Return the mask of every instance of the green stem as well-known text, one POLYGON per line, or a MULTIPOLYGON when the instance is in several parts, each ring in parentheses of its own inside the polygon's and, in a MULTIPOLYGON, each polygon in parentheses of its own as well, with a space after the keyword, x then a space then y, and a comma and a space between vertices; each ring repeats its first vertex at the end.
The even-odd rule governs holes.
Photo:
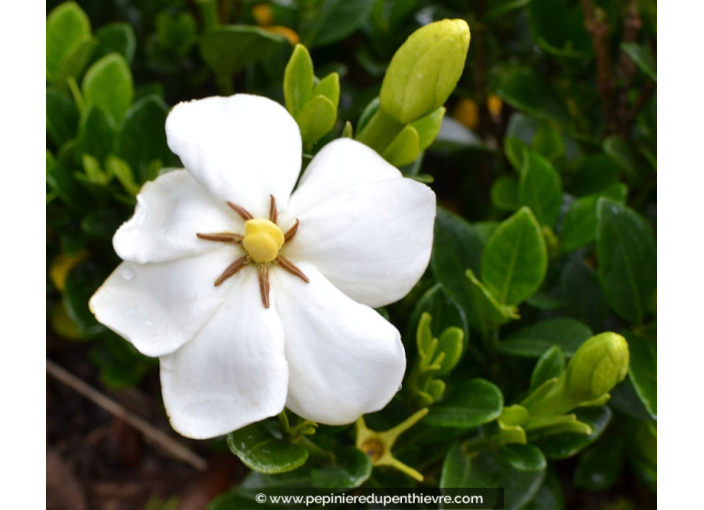
POLYGON ((308 451, 310 456, 324 464, 333 463, 336 461, 336 456, 332 452, 324 450, 314 443, 307 438, 303 436, 298 444, 299 444, 305 447, 308 451))
POLYGON ((405 126, 386 114, 380 108, 357 135, 356 139, 370 147, 382 155, 384 151, 405 126))
POLYGON ((217 8, 217 4, 215 0, 198 0, 197 3, 203 24, 204 32, 211 30, 219 25, 219 18, 217 8))
POLYGON ((230 96, 234 94, 235 90, 234 91, 233 81, 231 76, 216 75, 216 83, 219 91, 221 95, 226 96, 230 96))

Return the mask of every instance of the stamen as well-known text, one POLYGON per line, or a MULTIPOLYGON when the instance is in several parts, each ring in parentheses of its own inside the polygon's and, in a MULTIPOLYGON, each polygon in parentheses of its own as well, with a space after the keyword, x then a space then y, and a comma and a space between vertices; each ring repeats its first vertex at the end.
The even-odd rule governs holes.
POLYGON ((270 203, 270 207, 269 218, 271 222, 275 224, 277 223, 278 215, 276 205, 275 197, 272 195, 270 195, 271 202, 270 203))
POLYGON ((247 265, 250 264, 246 257, 241 257, 228 266, 218 279, 214 282, 214 286, 220 286, 224 281, 238 272, 247 265))
POLYGON ((269 265, 265 263, 259 265, 259 280, 262 303, 264 307, 268 309, 270 305, 269 298, 270 287, 269 276, 269 265))
POLYGON ((283 257, 279 255, 275 261, 284 269, 290 273, 301 278, 304 282, 309 283, 309 279, 305 275, 299 268, 289 261, 283 257))
POLYGON ((253 219, 253 217, 248 211, 241 207, 233 203, 228 201, 227 205, 240 215, 241 218, 246 221, 249 220, 253 219))
POLYGON ((196 233, 196 235, 199 239, 228 243, 241 243, 244 237, 240 234, 225 232, 221 233, 209 234, 196 233))
POLYGON ((285 233, 284 238, 284 243, 291 241, 294 237, 297 231, 299 225, 299 221, 300 220, 296 219, 296 223, 285 233))

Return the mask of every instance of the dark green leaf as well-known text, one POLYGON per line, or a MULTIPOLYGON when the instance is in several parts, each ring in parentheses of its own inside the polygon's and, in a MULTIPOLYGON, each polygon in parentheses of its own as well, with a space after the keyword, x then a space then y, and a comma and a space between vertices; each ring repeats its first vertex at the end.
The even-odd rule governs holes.
POLYGON ((495 91, 499 96, 512 106, 529 115, 540 119, 562 121, 568 118, 566 110, 562 102, 540 75, 527 68, 514 68, 503 74, 499 88, 495 91))
POLYGON ((238 488, 238 492, 242 495, 251 499, 258 493, 266 489, 291 488, 307 488, 311 487, 310 471, 306 469, 299 469, 294 471, 270 475, 257 472, 250 472, 242 482, 238 488))
POLYGON ((464 313, 455 301, 446 293, 441 284, 437 284, 424 293, 422 297, 418 300, 408 322, 405 338, 415 338, 419 320, 422 314, 426 312, 432 316, 431 329, 433 336, 437 338, 445 329, 452 326, 461 328, 464 333, 464 340, 466 345, 469 337, 469 331, 467 321, 464 313))
POLYGON ((173 157, 166 143, 166 136, 164 127, 169 108, 158 96, 150 95, 135 103, 126 114, 119 133, 116 155, 128 163, 135 174, 135 179, 138 184, 144 183, 149 176, 147 170, 150 164, 155 160, 160 160, 164 166, 168 166, 168 162, 172 161, 173 157))
POLYGON ((608 489, 615 483, 619 476, 625 460, 625 443, 622 436, 613 436, 605 438, 586 451, 580 456, 578 465, 574 475, 574 486, 597 491, 608 489))
POLYGON ((122 211, 114 208, 104 208, 100 209, 93 209, 85 216, 81 222, 81 229, 87 234, 108 240, 112 239, 117 229, 126 219, 122 211))
POLYGON ((296 469, 305 463, 308 457, 308 450, 301 445, 293 444, 273 436, 262 423, 258 422, 230 433, 227 437, 227 442, 231 451, 240 458, 247 467, 261 473, 270 474, 282 473, 296 469))
POLYGON ((120 54, 124 58, 128 64, 132 63, 136 47, 136 39, 133 27, 127 23, 113 23, 100 28, 95 34, 98 44, 92 56, 94 61, 96 61, 112 53, 120 54))
POLYGON ((628 342, 630 354, 630 360, 629 373, 634 389, 650 415, 653 419, 657 418, 657 342, 634 334, 626 334, 625 336, 628 342))
POLYGON ((85 154, 91 154, 102 165, 108 155, 112 153, 115 145, 115 134, 116 128, 113 121, 106 112, 94 105, 90 105, 83 113, 80 124, 78 142, 80 151, 85 154))
POLYGON ((469 281, 469 285, 465 287, 464 293, 459 298, 464 307, 469 323, 483 334, 485 338, 489 332, 512 319, 518 319, 519 316, 515 307, 498 303, 494 297, 476 277, 470 268, 465 273, 469 281))
POLYGON ((565 314, 586 324, 594 331, 598 333, 603 331, 607 310, 605 298, 596 274, 582 259, 575 259, 568 262, 562 273, 560 283, 560 297, 565 314))
POLYGON ((133 387, 148 373, 158 367, 158 360, 144 356, 130 343, 110 331, 106 331, 93 340, 89 353, 89 358, 101 371, 100 376, 102 383, 112 389, 121 389, 133 387))
POLYGON ((496 208, 512 212, 520 208, 519 199, 518 182, 515 178, 508 176, 503 176, 494 181, 491 190, 491 197, 492 203, 496 208))
POLYGON ((359 0, 352 2, 344 0, 327 0, 323 2, 316 2, 317 8, 315 12, 309 12, 301 28, 301 38, 305 45, 310 48, 327 45, 346 37, 359 28, 369 16, 374 6, 375 0, 359 0))
POLYGON ((67 95, 51 87, 47 87, 46 92, 46 129, 48 134, 57 146, 60 146, 69 140, 76 137, 77 132, 79 115, 77 107, 71 98, 67 95))
POLYGON ((519 205, 529 207, 540 224, 553 227, 558 218, 562 202, 562 186, 560 176, 550 162, 531 149, 526 151, 523 156, 523 164, 518 191, 519 205))
POLYGON ((580 198, 574 201, 567 212, 564 219, 561 238, 562 247, 565 252, 569 252, 581 247, 589 243, 596 237, 597 221, 597 203, 600 197, 606 197, 611 198, 621 203, 625 202, 627 191, 626 185, 621 183, 615 183, 598 193, 580 198))
POLYGON ((621 49, 633 60, 640 70, 650 77, 653 81, 657 81, 655 57, 649 47, 642 47, 635 43, 621 43, 621 49))
POLYGON ((554 161, 565 154, 565 144, 560 130, 548 123, 542 122, 533 137, 531 147, 549 161, 554 161))
POLYGON ((440 130, 431 147, 436 150, 455 151, 470 149, 488 150, 488 148, 478 135, 453 118, 445 116, 442 120, 440 130))
POLYGON ((169 50, 175 54, 181 56, 185 55, 195 41, 197 34, 197 24, 192 14, 188 12, 183 12, 178 15, 163 11, 157 15, 156 20, 157 37, 160 45, 164 48, 169 50))
POLYGON ((559 477, 552 471, 548 471, 544 481, 533 500, 523 509, 528 510, 564 510, 564 496, 562 487, 559 477))
POLYGON ((336 455, 336 459, 334 463, 321 469, 312 469, 310 478, 313 486, 319 488, 354 488, 358 487, 362 484, 370 477, 372 470, 372 465, 368 455, 355 447, 349 447, 336 455))
POLYGON ((491 421, 497 418, 501 413, 503 406, 503 397, 500 390, 493 384, 483 379, 472 379, 460 383, 452 389, 442 401, 432 406, 429 415, 425 418, 424 423, 437 426, 470 429, 491 421))
POLYGON ((534 444, 539 447, 548 459, 555 460, 568 458, 574 455, 595 441, 603 432, 610 421, 612 416, 612 412, 608 407, 604 406, 605 407, 577 409, 576 413, 578 421, 585 423, 592 428, 592 433, 588 435, 576 433, 564 433, 543 437, 535 441, 534 444))
POLYGON ((582 159, 575 172, 571 177, 571 184, 569 188, 571 192, 578 196, 582 196, 597 193, 615 183, 618 179, 622 171, 622 167, 612 158, 605 154, 589 155, 582 159))
POLYGON ((562 350, 559 345, 554 345, 541 356, 532 373, 530 381, 530 391, 535 390, 546 381, 553 378, 559 377, 565 371, 565 359, 562 350))
POLYGON ((520 139, 513 137, 506 137, 504 140, 505 152, 507 158, 516 171, 520 173, 524 165, 524 161, 523 158, 528 148, 528 145, 520 139))
POLYGON ((603 145, 604 152, 620 165, 620 167, 633 177, 637 172, 637 166, 638 166, 633 148, 627 141, 620 137, 615 135, 609 137, 604 140, 603 145))
POLYGON ((115 52, 104 57, 92 65, 87 71, 82 83, 83 94, 88 103, 93 105, 108 113, 114 122, 118 123, 122 120, 131 104, 134 96, 134 90, 131 72, 128 64, 123 56, 115 52))
POLYGON ((651 229, 647 222, 634 211, 620 203, 606 198, 600 198, 598 204, 597 214, 598 222, 596 247, 599 263, 598 274, 606 299, 610 306, 617 314, 635 324, 642 324, 648 304, 655 291, 656 285, 656 251, 655 240, 651 229))
POLYGON ((582 344, 593 335, 592 331, 584 324, 573 319, 565 318, 559 318, 533 324, 517 331, 501 342, 501 350, 510 354, 526 357, 540 357, 549 349, 554 346, 559 346, 566 357, 571 357, 582 344))
MULTIPOLYGON (((440 482, 440 488, 490 488, 503 487, 505 491, 505 509, 510 510, 517 510, 525 506, 536 494, 545 476, 546 462, 540 450, 531 445, 513 445, 496 450, 490 449, 477 452, 467 452, 457 443, 448 452, 444 462, 440 482)), ((488 507, 493 502, 486 502, 488 507)))
POLYGON ((259 61, 265 58, 278 49, 283 48, 286 44, 286 38, 270 33, 257 27, 238 25, 227 25, 218 27, 207 32, 201 36, 200 43, 201 54, 204 60, 217 76, 226 77, 231 77, 246 66, 259 61))
POLYGON ((531 0, 494 0, 489 2, 488 3, 488 11, 484 17, 484 19, 489 20, 516 9, 526 6, 531 0))
POLYGON ((466 284, 462 276, 468 268, 473 270, 477 275, 480 271, 482 253, 484 249, 484 244, 479 235, 468 222, 461 218, 439 207, 435 223, 433 253, 431 264, 436 280, 441 283, 450 291, 450 295, 460 295, 466 292, 466 284))
POLYGON ((89 299, 104 281, 107 275, 94 262, 89 260, 78 265, 71 270, 66 278, 63 299, 69 317, 74 321, 83 337, 88 338, 103 330, 103 326, 98 323, 88 306, 89 299))
POLYGON ((570 5, 562 0, 531 0, 529 11, 530 28, 534 39, 542 49, 548 52, 561 57, 581 57, 590 55, 593 51, 591 37, 584 27, 584 20, 582 11, 579 5, 570 5))
POLYGON ((523 301, 535 292, 541 285, 547 271, 547 252, 540 227, 530 210, 524 207, 500 225, 489 240, 482 255, 481 264, 482 281, 491 294, 501 303, 513 306, 523 301))

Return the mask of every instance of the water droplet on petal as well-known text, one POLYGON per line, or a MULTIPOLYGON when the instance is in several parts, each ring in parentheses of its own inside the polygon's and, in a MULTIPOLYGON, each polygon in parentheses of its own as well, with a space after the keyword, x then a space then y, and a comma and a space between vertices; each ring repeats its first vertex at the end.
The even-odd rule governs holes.
POLYGON ((133 279, 135 275, 135 272, 133 268, 129 266, 125 265, 124 265, 120 272, 120 274, 125 280, 129 281, 133 279))

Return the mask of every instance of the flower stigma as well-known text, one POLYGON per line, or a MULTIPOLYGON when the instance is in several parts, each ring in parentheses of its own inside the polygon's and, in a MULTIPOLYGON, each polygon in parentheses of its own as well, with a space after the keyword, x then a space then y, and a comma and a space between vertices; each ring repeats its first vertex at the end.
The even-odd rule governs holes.
POLYGON ((260 291, 262 302, 265 308, 269 308, 270 304, 269 297, 270 290, 269 275, 269 267, 273 262, 288 272, 300 278, 308 284, 309 280, 301 270, 292 263, 280 255, 280 251, 286 243, 291 241, 296 234, 299 224, 298 220, 285 234, 276 223, 278 219, 275 197, 270 194, 270 206, 269 219, 261 218, 254 218, 252 214, 243 208, 231 202, 227 202, 228 206, 236 212, 245 222, 245 236, 236 233, 224 232, 211 234, 197 233, 197 237, 204 240, 228 243, 241 244, 248 255, 239 258, 229 265, 225 270, 213 283, 216 287, 248 265, 254 265, 258 266, 260 291))

